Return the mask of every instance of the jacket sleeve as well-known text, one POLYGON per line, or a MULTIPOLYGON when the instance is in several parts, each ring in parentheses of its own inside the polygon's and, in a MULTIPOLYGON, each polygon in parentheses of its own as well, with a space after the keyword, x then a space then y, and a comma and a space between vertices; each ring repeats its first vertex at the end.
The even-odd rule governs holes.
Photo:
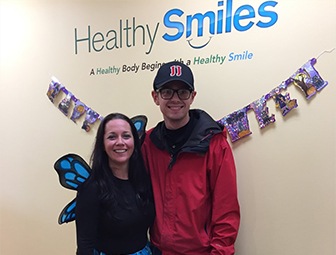
POLYGON ((235 251, 234 245, 238 232, 240 221, 240 210, 237 195, 236 170, 232 151, 225 137, 224 133, 215 136, 211 141, 208 154, 208 165, 209 177, 212 200, 212 215, 210 225, 210 235, 211 255, 233 255, 235 251))
POLYGON ((93 255, 94 247, 96 243, 99 214, 99 210, 98 189, 96 183, 90 182, 79 190, 76 198, 77 202, 76 207, 76 223, 77 245, 77 255, 93 255))

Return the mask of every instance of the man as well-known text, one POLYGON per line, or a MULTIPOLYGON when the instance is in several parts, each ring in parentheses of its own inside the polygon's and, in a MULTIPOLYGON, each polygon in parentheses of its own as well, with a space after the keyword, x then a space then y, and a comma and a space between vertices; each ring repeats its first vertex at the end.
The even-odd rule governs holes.
POLYGON ((234 159, 223 128, 205 112, 201 110, 189 110, 195 98, 194 81, 192 72, 189 67, 179 62, 174 61, 161 65, 154 80, 152 95, 154 101, 159 107, 163 115, 163 121, 147 132, 142 148, 146 164, 150 173, 153 188, 156 212, 156 219, 150 232, 151 242, 159 252, 153 254, 173 255, 234 255, 234 245, 238 231, 240 219, 240 214, 237 196, 236 175, 234 159))

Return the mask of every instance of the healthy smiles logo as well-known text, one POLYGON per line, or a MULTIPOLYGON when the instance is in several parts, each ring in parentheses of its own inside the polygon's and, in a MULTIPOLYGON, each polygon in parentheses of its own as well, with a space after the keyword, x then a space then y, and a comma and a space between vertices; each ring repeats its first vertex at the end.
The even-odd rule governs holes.
POLYGON ((218 2, 218 9, 216 12, 212 11, 208 11, 203 14, 199 13, 191 15, 185 15, 182 9, 176 9, 169 10, 164 16, 163 21, 164 26, 170 30, 163 35, 163 39, 169 42, 173 42, 179 40, 185 35, 185 37, 190 46, 195 49, 199 49, 206 46, 210 43, 212 36, 230 32, 234 29, 240 32, 244 32, 255 26, 262 28, 267 28, 272 26, 278 21, 278 15, 273 9, 278 3, 274 1, 267 1, 263 3, 256 9, 252 6, 248 4, 242 5, 234 10, 233 7, 233 0, 227 0, 225 5, 223 0, 218 2), (199 37, 204 37, 204 30, 209 31, 210 36, 205 38, 204 43, 195 46, 192 42, 193 38, 192 35, 199 37), (192 29, 196 27, 197 29, 196 34, 192 29), (205 27, 205 23, 210 24, 205 27), (196 21, 197 25, 193 26, 196 21), (170 32, 171 29, 175 32, 170 32))
MULTIPOLYGON (((242 5, 238 7, 234 7, 233 0, 217 1, 217 10, 214 11, 210 10, 204 13, 186 14, 183 10, 176 8, 167 11, 163 17, 164 33, 162 39, 168 42, 175 42, 184 38, 193 49, 199 49, 203 48, 209 44, 213 36, 230 33, 235 30, 241 32, 247 31, 254 26, 261 28, 268 28, 274 25, 278 19, 278 15, 274 9, 278 3, 274 1, 265 1, 257 7, 247 4, 242 5)), ((105 51, 118 50, 125 48, 135 47, 142 43, 142 46, 146 47, 145 54, 150 54, 157 38, 160 23, 158 21, 155 25, 145 24, 139 24, 134 16, 131 20, 119 20, 119 26, 104 32, 95 30, 89 24, 86 31, 75 28, 75 44, 74 50, 76 55, 85 49, 90 53, 93 51, 97 53, 105 51)))

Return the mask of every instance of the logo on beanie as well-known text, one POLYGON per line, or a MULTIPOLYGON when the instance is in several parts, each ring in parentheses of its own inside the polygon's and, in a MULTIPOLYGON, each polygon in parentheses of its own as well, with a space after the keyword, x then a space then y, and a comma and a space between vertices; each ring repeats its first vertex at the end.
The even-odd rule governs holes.
POLYGON ((182 75, 182 67, 177 65, 174 65, 170 67, 170 75, 171 77, 178 76, 178 77, 182 75))

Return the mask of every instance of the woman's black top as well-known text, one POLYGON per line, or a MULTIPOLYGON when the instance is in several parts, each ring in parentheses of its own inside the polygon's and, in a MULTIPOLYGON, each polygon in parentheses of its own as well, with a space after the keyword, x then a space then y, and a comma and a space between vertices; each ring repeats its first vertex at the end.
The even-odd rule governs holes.
POLYGON ((77 249, 77 255, 92 255, 94 250, 108 254, 108 255, 133 253, 142 249, 147 244, 147 231, 149 227, 153 222, 154 218, 154 205, 152 201, 146 205, 145 211, 141 203, 139 196, 135 193, 134 188, 128 180, 119 179, 113 176, 113 182, 118 193, 117 204, 111 207, 102 202, 99 186, 94 179, 89 179, 80 189, 77 194, 76 215, 77 249))

